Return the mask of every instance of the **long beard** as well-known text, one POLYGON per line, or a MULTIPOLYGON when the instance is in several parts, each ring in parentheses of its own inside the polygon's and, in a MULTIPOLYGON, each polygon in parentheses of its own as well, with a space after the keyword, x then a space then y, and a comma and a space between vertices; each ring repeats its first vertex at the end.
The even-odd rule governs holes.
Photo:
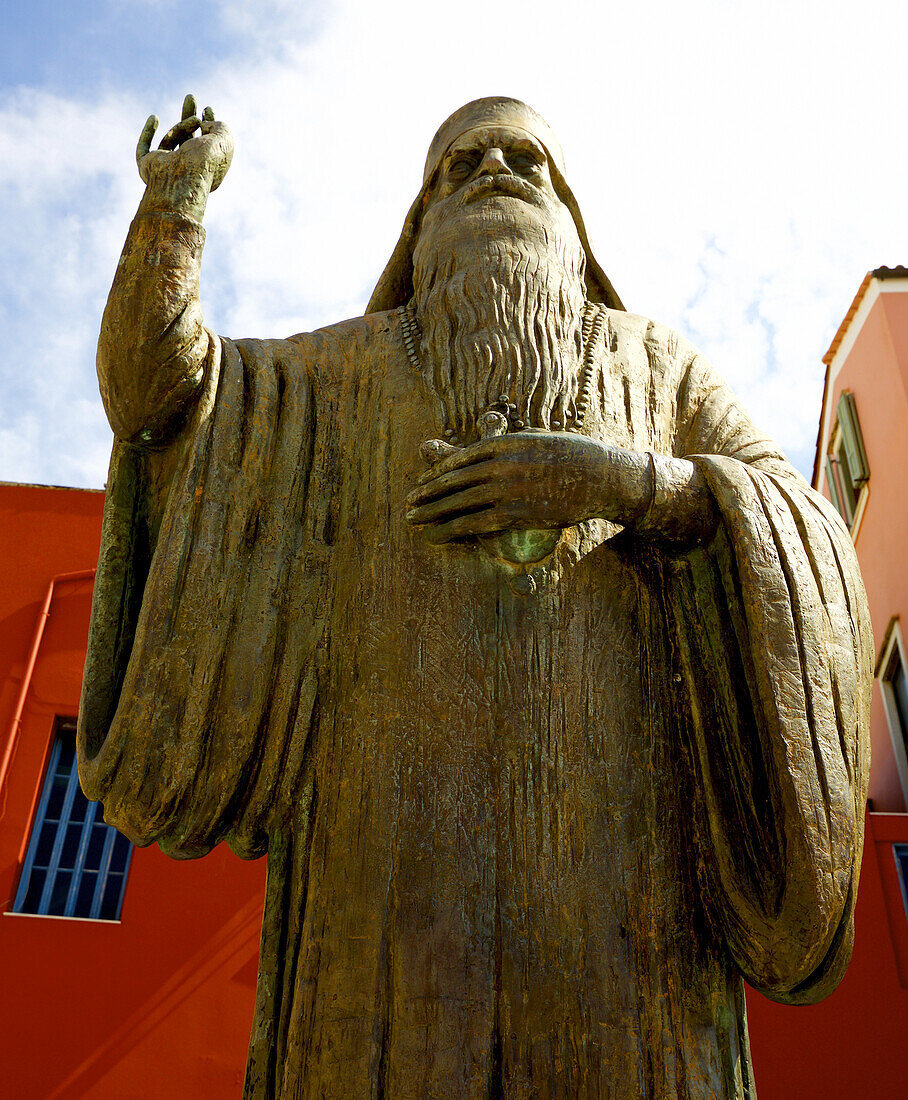
POLYGON ((466 443, 477 439, 477 420, 487 408, 507 405, 511 427, 562 428, 574 419, 582 347, 581 330, 585 293, 583 275, 586 261, 579 240, 568 240, 550 232, 544 245, 516 234, 476 234, 459 239, 456 248, 420 239, 414 257, 414 286, 417 315, 422 333, 421 351, 426 377, 442 403, 445 433, 466 443))

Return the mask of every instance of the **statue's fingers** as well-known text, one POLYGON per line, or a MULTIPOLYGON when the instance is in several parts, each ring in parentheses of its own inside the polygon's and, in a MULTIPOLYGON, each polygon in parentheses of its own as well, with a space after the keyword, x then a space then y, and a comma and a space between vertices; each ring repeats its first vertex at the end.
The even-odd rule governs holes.
POLYGON ((182 125, 179 123, 169 129, 164 135, 160 141, 158 147, 159 150, 172 150, 178 145, 178 136, 182 125))
POLYGON ((459 448, 440 439, 431 439, 423 442, 420 447, 420 453, 423 459, 432 466, 436 465, 440 461, 446 457, 456 452, 459 448))
POLYGON ((148 118, 141 132, 136 149, 136 154, 137 164, 150 151, 151 143, 159 124, 159 120, 157 116, 151 115, 148 118))
POLYGON ((181 120, 185 120, 197 114, 197 102, 195 97, 191 94, 187 94, 184 99, 181 116, 181 120))
POLYGON ((488 439, 483 439, 476 443, 471 443, 465 447, 457 447, 447 454, 420 478, 418 484, 423 485, 434 477, 488 460, 498 458, 503 454, 513 454, 516 448, 523 447, 516 432, 508 436, 493 436, 488 439))
POLYGON ((482 463, 436 475, 426 482, 420 482, 415 489, 411 491, 407 498, 407 508, 420 507, 455 492, 460 492, 475 485, 494 480, 495 470, 492 463, 482 463))
POLYGON ((196 116, 191 116, 174 125, 164 136, 159 144, 158 148, 162 150, 172 150, 190 138, 200 125, 200 119, 196 116))
POLYGON ((408 510, 406 514, 407 522, 415 526, 421 526, 449 520, 490 507, 495 504, 499 495, 497 486, 492 483, 483 483, 459 492, 446 495, 440 499, 408 510))
POLYGON ((216 136, 223 135, 232 146, 233 140, 231 132, 224 122, 213 120, 206 120, 203 118, 201 122, 201 133, 204 135, 214 135, 216 136))
POLYGON ((456 449, 439 460, 427 471, 420 476, 417 482, 418 486, 428 486, 433 482, 441 479, 447 475, 470 470, 480 465, 499 458, 510 449, 507 442, 511 437, 496 437, 456 449))
POLYGON ((494 456, 497 452, 496 444, 509 437, 499 437, 495 439, 487 440, 464 447, 456 448, 436 462, 434 466, 419 478, 418 484, 425 484, 433 479, 453 471, 470 466, 494 456))
POLYGON ((457 517, 447 522, 423 527, 422 534, 430 543, 441 544, 457 540, 497 533, 517 525, 518 521, 508 510, 497 507, 490 507, 485 510, 457 517))

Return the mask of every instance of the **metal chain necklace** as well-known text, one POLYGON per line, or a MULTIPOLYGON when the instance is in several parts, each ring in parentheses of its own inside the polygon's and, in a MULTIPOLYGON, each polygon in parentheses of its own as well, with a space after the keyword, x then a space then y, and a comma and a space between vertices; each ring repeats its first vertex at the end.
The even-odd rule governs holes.
MULTIPOLYGON (((605 305, 587 302, 583 309, 581 329, 582 358, 577 397, 575 403, 576 412, 572 424, 564 426, 564 430, 580 432, 588 410, 592 394, 595 364, 594 355, 603 331, 606 315, 605 305)), ((486 424, 484 435, 499 435, 511 430, 520 430, 526 426, 522 420, 516 418, 516 406, 509 403, 508 395, 503 394, 478 419, 486 424)), ((423 375, 423 365, 419 356, 419 345, 421 334, 414 306, 411 301, 397 308, 403 341, 408 360, 415 371, 423 375)), ((444 433, 449 442, 454 442, 456 433, 451 428, 444 433)), ((552 428, 559 431, 562 427, 561 422, 552 422, 552 428)))

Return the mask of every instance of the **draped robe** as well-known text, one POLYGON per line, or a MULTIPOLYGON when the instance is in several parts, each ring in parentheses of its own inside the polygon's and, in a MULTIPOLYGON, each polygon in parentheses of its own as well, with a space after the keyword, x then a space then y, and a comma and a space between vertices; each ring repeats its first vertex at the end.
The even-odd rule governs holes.
POLYGON ((851 541, 839 518, 756 430, 713 370, 673 333, 642 318, 609 310, 583 432, 612 445, 695 460, 721 515, 716 536, 692 549, 668 530, 586 521, 566 531, 551 557, 532 569, 535 591, 514 582, 519 571, 474 542, 432 547, 404 521, 406 495, 425 468, 419 445, 440 432, 438 399, 406 359, 397 313, 378 313, 284 341, 211 341, 204 392, 170 457, 117 441, 111 469, 80 725, 80 771, 89 796, 104 801, 105 817, 140 845, 157 842, 174 857, 198 857, 225 839, 245 858, 268 855, 268 884, 245 1096, 344 1100, 753 1097, 741 977, 786 1003, 810 1002, 834 989, 848 961, 863 828, 872 637, 851 541))

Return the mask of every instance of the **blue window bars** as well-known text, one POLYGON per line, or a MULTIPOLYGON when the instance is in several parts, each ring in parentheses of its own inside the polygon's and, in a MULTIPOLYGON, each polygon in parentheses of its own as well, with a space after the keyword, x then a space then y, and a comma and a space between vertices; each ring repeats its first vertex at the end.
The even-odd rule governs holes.
POLYGON ((71 723, 59 723, 12 912, 106 920, 118 920, 133 845, 125 837, 102 820, 100 803, 88 802, 79 785, 75 757, 74 729, 71 723))
POLYGON ((893 846, 901 889, 906 910, 906 915, 908 915, 908 844, 896 844, 893 846))

